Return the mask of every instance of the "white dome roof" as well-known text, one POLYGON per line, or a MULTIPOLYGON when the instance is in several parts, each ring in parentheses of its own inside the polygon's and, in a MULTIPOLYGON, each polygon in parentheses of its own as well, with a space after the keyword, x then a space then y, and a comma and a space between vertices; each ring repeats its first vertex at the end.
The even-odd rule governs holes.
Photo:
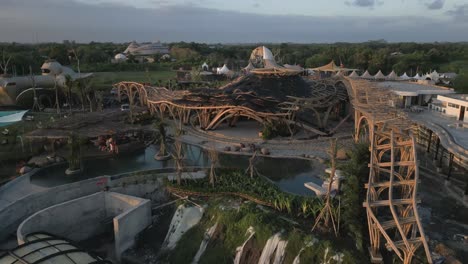
POLYGON ((114 56, 116 57, 113 57, 117 60, 124 60, 128 58, 124 55, 125 54, 120 53, 114 56))

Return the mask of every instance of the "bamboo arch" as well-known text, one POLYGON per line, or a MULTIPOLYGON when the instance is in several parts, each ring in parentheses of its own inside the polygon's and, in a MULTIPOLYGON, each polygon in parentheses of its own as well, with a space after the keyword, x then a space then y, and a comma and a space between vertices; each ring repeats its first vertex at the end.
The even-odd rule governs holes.
POLYGON ((410 264, 416 252, 420 247, 424 249, 428 262, 432 263, 430 252, 417 209, 417 205, 420 201, 416 200, 419 175, 415 140, 411 131, 413 124, 404 114, 392 106, 391 100, 395 100, 394 96, 390 91, 379 88, 371 82, 346 78, 348 83, 347 88, 355 110, 355 141, 362 139, 362 128, 367 122, 370 146, 370 172, 368 182, 365 186, 367 192, 364 204, 367 214, 368 226, 371 245, 370 250, 372 262, 381 262, 380 248, 382 243, 381 239, 385 239, 385 247, 393 252, 406 264, 410 264))

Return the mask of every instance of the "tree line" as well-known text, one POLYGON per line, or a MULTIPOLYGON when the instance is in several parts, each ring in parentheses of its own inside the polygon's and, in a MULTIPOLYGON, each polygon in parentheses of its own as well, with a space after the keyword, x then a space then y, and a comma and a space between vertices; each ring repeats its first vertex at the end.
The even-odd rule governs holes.
POLYGON ((436 70, 440 72, 454 72, 461 75, 457 85, 460 90, 468 91, 468 43, 390 43, 380 40, 360 43, 304 44, 283 43, 279 44, 246 44, 230 45, 180 42, 168 44, 171 52, 171 57, 176 61, 169 62, 162 60, 160 56, 155 56, 156 63, 140 65, 130 56, 128 61, 123 64, 111 64, 112 58, 117 54, 124 51, 129 43, 102 43, 94 42, 83 44, 66 41, 59 43, 24 44, 16 43, 0 43, 0 50, 10 59, 8 73, 20 75, 27 74, 30 65, 36 73, 45 59, 54 59, 64 65, 74 66, 74 55, 71 50, 75 50, 84 71, 140 71, 145 69, 158 70, 160 65, 176 69, 183 67, 200 67, 202 63, 206 62, 212 67, 219 67, 226 63, 232 70, 238 70, 246 66, 251 52, 256 46, 265 45, 271 49, 278 62, 284 64, 295 64, 311 68, 327 64, 332 60, 349 68, 355 68, 375 74, 379 69, 387 74, 393 70, 400 74, 407 72, 408 75, 436 70))

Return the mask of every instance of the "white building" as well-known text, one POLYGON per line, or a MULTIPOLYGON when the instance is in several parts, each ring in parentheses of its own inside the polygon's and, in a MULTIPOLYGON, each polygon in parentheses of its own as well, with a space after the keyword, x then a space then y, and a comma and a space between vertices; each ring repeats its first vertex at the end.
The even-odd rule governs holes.
POLYGON ((395 93, 399 98, 398 102, 394 102, 396 106, 403 108, 409 108, 413 106, 426 106, 432 102, 438 95, 454 94, 456 92, 452 89, 440 86, 423 84, 422 83, 408 82, 385 81, 378 83, 378 86, 388 89, 395 93))
POLYGON ((444 113, 448 116, 456 117, 456 120, 466 122, 468 122, 468 94, 450 94, 448 95, 438 95, 437 98, 438 102, 431 104, 431 109, 444 113))

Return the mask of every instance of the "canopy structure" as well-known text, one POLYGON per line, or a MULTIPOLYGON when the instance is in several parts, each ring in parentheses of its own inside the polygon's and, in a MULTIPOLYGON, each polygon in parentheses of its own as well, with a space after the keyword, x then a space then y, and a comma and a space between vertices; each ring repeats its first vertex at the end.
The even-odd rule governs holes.
POLYGON ((305 69, 303 68, 299 65, 293 65, 285 64, 284 67, 290 69, 299 71, 303 71, 305 69))
POLYGON ((359 78, 360 77, 359 74, 355 71, 354 71, 347 77, 354 78, 359 78))
POLYGON ((260 46, 253 50, 250 57, 250 61, 255 68, 249 71, 254 74, 265 75, 283 75, 281 76, 296 75, 302 73, 302 67, 300 70, 294 67, 289 68, 281 66, 277 63, 272 52, 268 48, 264 46, 260 46))
POLYGON ((440 76, 440 74, 435 70, 431 73, 427 75, 429 76, 426 76, 432 80, 437 82, 439 80, 440 76))
POLYGON ((378 72, 374 77, 376 80, 381 80, 386 79, 386 77, 381 71, 380 69, 378 72))
POLYGON ((96 263, 109 264, 113 263, 77 247, 74 243, 63 238, 58 237, 45 233, 32 233, 26 237, 26 243, 19 246, 0 255, 0 263, 7 264, 35 263, 40 264, 54 264, 58 263, 63 264, 87 264, 96 263))
POLYGON ((21 121, 24 115, 28 110, 24 111, 4 111, 0 112, 0 127, 9 125, 13 123, 21 121))
POLYGON ((320 67, 314 68, 313 69, 314 71, 331 72, 348 72, 357 70, 358 69, 353 69, 341 67, 336 65, 334 61, 332 60, 331 62, 326 65, 320 67))
POLYGON ((404 80, 408 80, 412 78, 408 76, 406 72, 404 74, 400 76, 400 79, 404 80))
POLYGON ((424 78, 418 73, 412 78, 417 80, 421 80, 424 78))
POLYGON ((224 74, 228 74, 230 71, 230 69, 228 68, 226 64, 224 64, 222 68, 218 69, 217 74, 223 75, 224 74))
POLYGON ((252 63, 253 62, 249 62, 249 63, 245 68, 244 66, 243 71, 247 72, 248 74, 251 70, 255 69, 255 68, 252 63))
POLYGON ((374 78, 368 71, 367 69, 361 76, 361 78, 366 79, 370 79, 374 78))
POLYGON ((398 79, 398 75, 394 72, 396 71, 392 71, 386 78, 388 80, 396 80, 398 79))
POLYGON ((204 62, 201 67, 204 71, 208 71, 209 69, 209 65, 205 62, 204 62))

